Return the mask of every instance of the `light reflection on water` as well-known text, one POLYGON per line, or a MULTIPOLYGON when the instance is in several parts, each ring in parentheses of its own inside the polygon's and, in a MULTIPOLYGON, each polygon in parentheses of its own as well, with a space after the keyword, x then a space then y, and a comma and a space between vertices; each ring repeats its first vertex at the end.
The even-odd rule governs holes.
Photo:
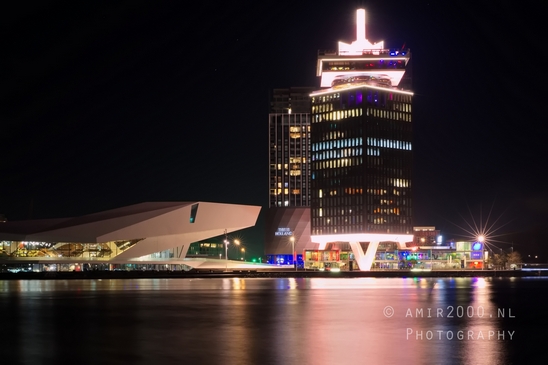
POLYGON ((539 290, 548 288, 548 280, 473 278, 360 278, 352 279, 308 278, 228 278, 221 279, 56 280, 0 281, 0 310, 3 315, 0 343, 12 346, 8 356, 21 363, 66 362, 121 364, 179 363, 216 364, 418 364, 508 364, 524 359, 519 344, 533 345, 540 340, 532 334, 535 326, 548 321, 533 301, 539 290))

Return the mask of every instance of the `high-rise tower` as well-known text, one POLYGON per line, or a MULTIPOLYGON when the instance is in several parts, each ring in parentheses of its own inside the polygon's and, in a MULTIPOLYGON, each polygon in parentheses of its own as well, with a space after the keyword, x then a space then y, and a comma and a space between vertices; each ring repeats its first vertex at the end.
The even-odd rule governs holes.
POLYGON ((309 247, 310 241, 310 110, 310 93, 316 88, 308 87, 293 87, 284 89, 275 89, 272 94, 269 118, 269 158, 270 162, 269 177, 269 207, 266 217, 265 244, 265 253, 269 262, 290 264, 300 260, 302 250, 309 247))
POLYGON ((411 117, 413 92, 402 89, 401 81, 410 57, 409 50, 385 49, 383 42, 372 44, 365 37, 365 11, 361 8, 357 13, 357 40, 350 44, 339 42, 339 50, 335 52, 319 52, 317 75, 321 77, 321 87, 325 88, 311 94, 311 215, 312 241, 319 244, 320 249, 330 248, 351 249, 361 270, 369 270, 380 243, 391 243, 400 247, 413 240, 411 188, 412 146, 412 130, 411 117))
POLYGON ((271 112, 269 116, 269 149, 270 159, 269 180, 270 188, 269 207, 298 207, 310 205, 310 174, 309 165, 310 143, 310 94, 314 88, 306 87, 294 88, 285 89, 274 89, 271 100, 271 112))

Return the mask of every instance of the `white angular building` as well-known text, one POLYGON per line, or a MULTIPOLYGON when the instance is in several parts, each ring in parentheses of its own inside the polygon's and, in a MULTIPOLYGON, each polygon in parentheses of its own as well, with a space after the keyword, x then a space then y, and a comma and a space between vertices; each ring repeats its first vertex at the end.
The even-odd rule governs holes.
POLYGON ((192 260, 184 260, 191 243, 255 226, 261 207, 257 206, 203 202, 148 202, 73 218, 5 222, 0 224, 0 261, 6 263, 29 262, 38 263, 69 262, 90 263, 144 263, 148 262, 179 263, 194 267, 204 265, 204 260, 198 260, 193 265, 192 260), (172 251, 169 260, 162 260, 157 254, 167 250, 172 251))

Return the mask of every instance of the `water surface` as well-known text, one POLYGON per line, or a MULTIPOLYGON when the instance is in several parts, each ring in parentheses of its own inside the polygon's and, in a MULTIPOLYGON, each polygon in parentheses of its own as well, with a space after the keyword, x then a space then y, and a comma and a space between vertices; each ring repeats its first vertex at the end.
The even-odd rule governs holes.
POLYGON ((548 280, 540 278, 387 278, 352 278, 348 279, 308 278, 297 279, 285 278, 223 279, 40 280, 0 281, 0 310, 2 314, 0 345, 5 363, 46 364, 220 364, 226 365, 259 364, 524 364, 537 360, 544 364, 543 348, 547 339, 548 317, 544 295, 548 287, 548 280))

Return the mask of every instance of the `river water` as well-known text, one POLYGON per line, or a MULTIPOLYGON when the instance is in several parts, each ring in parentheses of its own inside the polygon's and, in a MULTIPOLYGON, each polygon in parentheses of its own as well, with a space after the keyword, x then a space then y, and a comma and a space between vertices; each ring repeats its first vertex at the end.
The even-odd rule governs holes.
POLYGON ((331 278, 242 278, 208 279, 46 280, 0 281, 0 345, 2 364, 221 364, 225 365, 264 364, 514 364, 546 363, 548 320, 545 297, 548 287, 548 279, 540 278, 331 278))

